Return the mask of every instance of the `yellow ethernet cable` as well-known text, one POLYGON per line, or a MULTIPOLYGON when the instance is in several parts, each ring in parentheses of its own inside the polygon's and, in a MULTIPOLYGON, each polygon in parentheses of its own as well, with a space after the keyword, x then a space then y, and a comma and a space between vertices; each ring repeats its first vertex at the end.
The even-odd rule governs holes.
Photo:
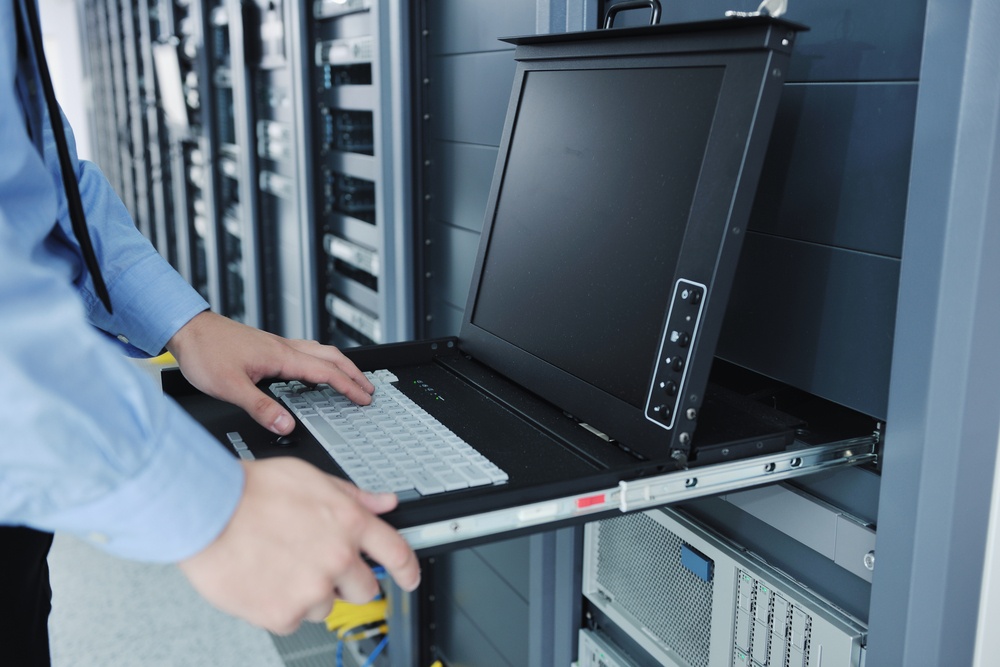
POLYGON ((383 598, 361 605, 356 605, 345 601, 339 600, 335 603, 334 608, 325 620, 329 632, 337 632, 340 637, 352 629, 362 626, 380 622, 384 623, 387 609, 387 601, 383 598))

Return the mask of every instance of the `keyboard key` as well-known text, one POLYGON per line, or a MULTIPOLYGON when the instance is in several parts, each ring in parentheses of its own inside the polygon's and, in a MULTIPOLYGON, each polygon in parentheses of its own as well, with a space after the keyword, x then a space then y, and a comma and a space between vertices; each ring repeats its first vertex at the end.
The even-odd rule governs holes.
POLYGON ((407 471, 408 477, 418 492, 422 495, 429 495, 442 492, 446 489, 443 484, 429 472, 420 470, 407 471))
POLYGON ((468 481, 463 476, 456 472, 446 472, 438 475, 438 478, 444 486, 446 491, 450 491, 469 487, 468 481))
POLYGON ((322 417, 318 415, 299 417, 307 427, 328 450, 331 446, 344 443, 345 441, 338 431, 337 431, 322 417))
POLYGON ((345 473, 361 488, 373 491, 394 491, 402 502, 446 491, 506 482, 508 475, 395 387, 396 377, 388 371, 376 371, 366 374, 376 386, 372 404, 363 408, 352 403, 327 385, 308 386, 300 382, 276 383, 271 385, 271 392, 287 405, 322 444, 345 473))
POLYGON ((353 480, 358 487, 365 489, 370 489, 381 481, 378 475, 366 472, 356 475, 353 480))
POLYGON ((398 501, 401 503, 418 499, 422 496, 414 489, 410 488, 408 489, 402 489, 395 492, 397 496, 398 501))
POLYGON ((486 468, 485 472, 490 478, 493 483, 504 483, 508 481, 509 477, 505 472, 495 465, 491 465, 486 468))
POLYGON ((456 465, 455 470, 469 481, 470 485, 477 486, 491 483, 491 477, 474 466, 468 464, 456 465))

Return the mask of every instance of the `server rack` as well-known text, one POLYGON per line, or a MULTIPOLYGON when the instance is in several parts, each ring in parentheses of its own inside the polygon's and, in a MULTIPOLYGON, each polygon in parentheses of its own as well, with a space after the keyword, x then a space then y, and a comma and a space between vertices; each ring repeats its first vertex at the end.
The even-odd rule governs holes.
POLYGON ((132 184, 130 192, 131 200, 125 200, 136 225, 155 244, 154 229, 150 223, 151 219, 149 189, 151 179, 147 150, 148 136, 143 105, 145 94, 145 75, 141 53, 142 45, 138 23, 139 8, 130 1, 116 2, 118 15, 120 20, 121 49, 128 94, 125 100, 128 122, 125 128, 128 151, 122 153, 122 159, 129 161, 132 184))
POLYGON ((112 64, 112 54, 113 45, 110 40, 107 4, 105 0, 92 0, 92 4, 85 9, 84 14, 92 19, 90 35, 94 61, 90 68, 95 81, 100 83, 95 90, 95 127, 98 161, 108 179, 118 192, 122 191, 121 163, 117 151, 118 138, 117 127, 117 110, 115 102, 117 96, 112 64))
POLYGON ((239 321, 258 325, 257 284, 253 274, 256 268, 252 202, 245 192, 251 144, 246 131, 246 104, 239 86, 245 80, 243 63, 241 5, 220 0, 172 2, 161 0, 158 48, 176 48, 180 82, 162 81, 163 85, 179 84, 184 108, 183 117, 168 124, 167 143, 174 176, 172 198, 173 224, 166 225, 176 247, 175 266, 210 303, 214 310, 239 321))
POLYGON ((368 0, 350 0, 344 3, 318 2, 303 7, 293 3, 254 3, 245 12, 246 87, 249 94, 248 115, 256 149, 251 167, 252 200, 258 218, 261 313, 262 327, 289 336, 308 337, 342 346, 401 339, 412 332, 410 294, 407 141, 407 79, 402 74, 400 51, 406 48, 402 3, 375 3, 368 0))
POLYGON ((158 22, 158 13, 145 2, 121 3, 116 0, 88 0, 80 5, 84 35, 85 69, 91 82, 93 105, 90 109, 96 161, 120 196, 140 230, 156 244, 164 231, 162 222, 166 205, 160 188, 166 176, 161 162, 159 122, 151 49, 153 25, 158 22))
POLYGON ((244 156, 251 146, 244 127, 246 105, 237 105, 232 80, 243 81, 241 68, 231 68, 229 12, 224 1, 206 4, 198 0, 85 0, 83 7, 88 68, 94 92, 93 129, 98 162, 130 212, 138 228, 217 311, 241 321, 257 322, 255 260, 244 261, 245 246, 255 253, 250 227, 253 215, 244 212, 247 197, 239 195, 245 180, 244 156), (175 66, 163 69, 163 55, 170 52, 175 66), (172 110, 168 97, 176 97, 172 110))
POLYGON ((206 251, 216 284, 215 305, 222 314, 239 321, 256 321, 255 278, 249 274, 244 259, 249 254, 252 262, 253 244, 252 215, 248 215, 242 185, 246 178, 244 163, 250 145, 246 139, 244 112, 237 114, 236 107, 238 91, 234 84, 242 65, 240 43, 233 40, 233 34, 241 37, 239 4, 220 0, 209 0, 206 6, 205 58, 207 69, 203 90, 211 99, 205 111, 209 120, 204 130, 204 140, 211 167, 206 174, 212 194, 206 242, 206 251))
MULTIPOLYGON (((937 386, 932 397, 936 399, 949 392, 947 383, 930 383, 927 377, 929 365, 916 360, 944 354, 953 347, 949 342, 962 336, 936 337, 930 330, 933 324, 951 323, 957 318, 947 319, 945 315, 930 315, 931 323, 925 322, 924 313, 928 308, 928 294, 933 296, 948 278, 956 279, 956 266, 967 265, 968 261, 956 261, 946 270, 933 264, 926 279, 913 276, 919 269, 911 268, 909 276, 902 276, 900 324, 894 340, 900 363, 895 364, 892 381, 896 396, 889 407, 896 412, 896 431, 910 431, 927 440, 916 443, 923 448, 910 458, 913 465, 899 467, 899 457, 894 468, 889 465, 883 486, 883 509, 878 516, 883 536, 880 559, 885 558, 881 582, 873 591, 872 613, 873 641, 880 645, 878 658, 891 665, 892 656, 904 656, 904 650, 916 654, 925 649, 933 650, 938 657, 947 649, 957 649, 956 654, 964 654, 973 625, 968 623, 970 601, 976 595, 955 595, 943 589, 959 583, 962 594, 971 592, 965 575, 975 569, 966 567, 942 568, 939 563, 957 561, 959 552, 975 553, 978 542, 969 534, 983 524, 978 513, 965 511, 981 509, 981 497, 957 494, 953 481, 976 465, 984 471, 989 468, 981 459, 950 455, 946 461, 953 475, 919 475, 925 460, 929 468, 932 460, 938 465, 940 461, 934 449, 941 433, 955 433, 957 429, 947 429, 962 416, 961 410, 948 410, 949 418, 942 416, 943 408, 931 415, 936 431, 925 423, 928 399, 918 395, 922 392, 932 393, 930 387, 937 386), (961 531, 949 532, 925 508, 916 514, 910 509, 918 503, 945 507, 954 516, 962 516, 961 531), (950 616, 948 636, 930 631, 938 628, 938 616, 950 616), (913 552, 934 551, 917 562, 907 559, 913 552), (940 553, 934 549, 947 550, 940 562, 931 562, 940 553), (901 614, 900 598, 912 601, 901 614), (930 501, 918 502, 932 497, 938 499, 944 497, 948 504, 930 501), (939 534, 951 535, 955 539, 941 540, 939 534), (894 511, 885 506, 902 507, 906 510, 894 511)), ((971 8, 996 10, 995 0, 966 2, 956 9, 937 0, 927 0, 928 16, 947 20, 947 30, 933 31, 921 29, 924 47, 935 47, 935 58, 929 58, 925 66, 927 76, 921 71, 920 88, 929 92, 920 95, 921 105, 938 115, 930 114, 918 125, 914 145, 923 148, 925 154, 910 182, 926 187, 913 187, 906 233, 915 228, 921 235, 914 234, 907 256, 920 260, 926 255, 936 258, 946 255, 950 244, 933 242, 940 236, 943 240, 959 223, 953 223, 947 228, 936 219, 927 220, 941 213, 935 206, 952 200, 934 189, 940 184, 939 175, 927 173, 938 169, 940 160, 927 159, 926 152, 939 148, 938 139, 942 128, 941 117, 947 122, 958 113, 961 96, 950 86, 961 79, 954 72, 968 73, 969 66, 958 62, 965 53, 964 48, 975 54, 958 25, 973 13, 971 8), (951 59, 941 57, 943 50, 951 59), (913 206, 913 202, 931 205, 913 206), (957 93, 944 95, 941 91, 957 93)), ((93 85, 99 161, 112 182, 121 190, 124 177, 118 144, 121 137, 116 101, 121 91, 116 90, 112 49, 117 44, 110 39, 109 14, 105 0, 87 0, 85 14, 89 40, 90 69, 93 85)), ((851 46, 843 39, 863 33, 866 26, 877 26, 875 19, 883 13, 893 14, 894 30, 880 34, 900 33, 900 17, 906 26, 911 22, 910 11, 899 15, 894 11, 907 3, 894 2, 882 7, 864 3, 851 3, 852 7, 845 8, 823 5, 823 12, 852 12, 853 20, 837 24, 844 29, 839 42, 851 46)), ((879 483, 876 477, 860 471, 853 471, 836 480, 818 480, 811 485, 822 496, 835 499, 840 506, 850 504, 860 488, 865 499, 879 495, 879 483)), ((552 24, 560 4, 566 12, 583 3, 551 3, 540 1, 529 3, 541 23, 543 15, 552 24)), ((757 3, 746 0, 734 0, 724 3, 713 3, 713 7, 753 10, 757 3)), ((863 55, 863 60, 874 61, 870 56, 880 53, 881 49, 867 49, 863 39, 854 44, 853 56, 863 55)), ((979 442, 961 443, 961 453, 980 454, 979 442)), ((838 60, 813 58, 802 61, 818 68, 838 60)), ((879 505, 865 500, 859 513, 879 505)), ((967 135, 974 130, 967 129, 955 134, 966 140, 973 140, 967 135)), ((957 140, 951 137, 950 154, 957 154, 957 140)), ((959 174, 961 161, 953 160, 952 172, 959 174)), ((991 453, 985 463, 991 463, 995 454, 992 445, 984 451, 991 453)), ((852 130, 847 136, 856 140, 862 136, 852 130)), ((962 484, 963 492, 980 485, 962 484)), ((962 90, 968 91, 976 88, 966 83, 962 90)), ((966 367, 955 365, 958 370, 951 371, 954 375, 966 367)), ((257 189, 257 182, 251 182, 251 190, 257 189)), ((186 233, 179 224, 177 234, 186 233)), ((960 288, 971 283, 958 281, 960 288)), ((912 53, 919 55, 919 49, 908 49, 912 53)), ((163 34, 177 34, 171 29, 163 34)), ((851 81, 837 81, 838 86, 851 81)), ((952 403, 946 401, 946 407, 951 409, 952 403)), ((177 201, 186 206, 183 197, 177 201)), ((868 39, 869 45, 879 41, 868 39)), ((185 178, 181 172, 177 181, 185 178)), ((978 579, 970 575, 969 582, 978 579)), ((954 296, 955 289, 947 293, 954 296)))
POLYGON ((134 83, 126 73, 126 51, 130 51, 131 45, 126 43, 122 28, 124 19, 121 3, 117 0, 105 0, 104 8, 106 15, 111 61, 111 73, 114 86, 115 131, 118 139, 116 154, 118 158, 119 195, 130 212, 134 215, 136 198, 135 187, 135 174, 133 166, 133 145, 131 141, 131 124, 129 100, 134 91, 130 87, 130 83, 134 83))
MULTIPOLYGON (((731 298, 731 321, 740 320, 720 349, 724 357, 810 394, 833 400, 880 419, 885 417, 898 264, 923 25, 923 3, 897 3, 877 9, 855 1, 835 8, 823 3, 802 2, 791 6, 788 17, 814 28, 799 43, 775 132, 772 153, 750 230, 756 238, 744 245, 745 272, 752 280, 736 280, 744 292, 731 298), (762 277, 788 274, 791 257, 797 277, 784 285, 797 299, 760 287, 762 277), (769 254, 769 243, 791 249, 784 255, 769 254), (865 283, 863 299, 852 287, 858 281, 865 283), (772 305, 783 319, 770 318, 772 305), (743 317, 756 306, 757 317, 743 317)), ((464 277, 471 268, 481 208, 472 211, 472 194, 488 182, 490 171, 484 166, 491 109, 468 98, 470 77, 486 72, 495 56, 471 38, 458 40, 440 26, 489 25, 494 35, 502 35, 492 2, 424 3, 431 15, 428 44, 433 92, 427 110, 445 118, 432 123, 425 142, 431 162, 422 192, 431 195, 421 217, 428 246, 425 288, 426 332, 455 333, 464 298, 464 277)), ((872 578, 863 561, 866 551, 851 548, 848 562, 824 554, 785 532, 802 514, 790 511, 759 518, 720 499, 688 508, 747 548, 767 553, 769 560, 825 592, 825 597, 867 622, 872 578), (753 530, 736 530, 752 522, 753 530)), ((456 609, 439 602, 437 615, 421 622, 437 627, 436 645, 456 655, 466 646, 508 647, 489 619, 518 617, 496 609, 502 600, 518 598, 498 581, 482 605, 473 604, 463 589, 440 576, 435 600, 454 599, 456 609)), ((839 474, 805 479, 796 490, 826 501, 873 525, 878 517, 879 475, 872 469, 856 469, 839 474)), ((730 9, 754 12, 758 3, 745 0, 707 0, 664 6, 664 22, 720 18, 730 9)), ((537 18, 539 31, 552 26, 557 14, 585 4, 536 1, 517 7, 504 6, 504 14, 537 18)), ((478 571, 482 580, 498 565, 482 555, 448 557, 478 571)), ((631 17, 634 25, 649 22, 649 7, 631 17)), ((552 637, 558 647, 564 636, 552 637)))
POLYGON ((408 3, 352 0, 343 3, 321 1, 305 6, 292 2, 216 0, 85 0, 90 67, 97 96, 94 130, 99 161, 144 234, 219 313, 286 336, 312 338, 343 346, 403 339, 413 332, 409 162, 408 3))
MULTIPOLYGON (((212 192, 207 178, 211 167, 207 160, 207 142, 203 134, 207 117, 205 87, 207 66, 204 62, 203 42, 204 26, 202 5, 199 0, 187 1, 165 0, 160 6, 168 20, 163 25, 162 42, 177 50, 178 71, 184 104, 184 123, 175 118, 169 132, 170 162, 173 175, 174 224, 178 250, 176 267, 194 288, 215 307, 218 303, 216 287, 210 284, 209 253, 210 212, 212 192)), ((174 83, 163 80, 164 86, 174 83)))
POLYGON ((373 35, 371 2, 356 2, 351 5, 317 2, 314 7, 312 83, 315 91, 312 120, 317 131, 319 147, 314 158, 314 177, 318 218, 315 233, 318 238, 316 258, 318 287, 326 294, 321 328, 326 337, 340 344, 381 342, 383 337, 376 302, 380 264, 375 233, 379 222, 375 202, 376 178, 374 172, 374 122, 376 109, 373 76, 377 38, 373 35))
POLYGON ((153 55, 153 44, 162 35, 161 20, 161 10, 159 0, 139 0, 135 6, 143 79, 141 107, 145 124, 145 154, 148 162, 147 177, 147 189, 149 201, 149 217, 147 235, 164 257, 174 265, 177 260, 177 245, 172 224, 174 207, 171 192, 172 183, 169 159, 169 138, 163 109, 159 102, 153 55))
POLYGON ((256 209, 257 239, 259 244, 260 324, 264 329, 287 336, 307 337, 311 322, 305 307, 302 261, 306 249, 301 223, 307 214, 306 200, 308 190, 300 155, 306 141, 295 141, 302 134, 301 58, 296 55, 301 48, 302 22, 300 8, 293 2, 259 0, 247 4, 241 14, 245 44, 247 105, 254 170, 248 174, 251 205, 256 209))
POLYGON ((260 282, 259 277, 259 249, 257 229, 257 203, 254 195, 253 178, 256 168, 252 115, 252 93, 248 85, 249 77, 248 54, 251 48, 246 33, 244 3, 239 0, 224 0, 216 10, 226 13, 228 21, 228 48, 221 57, 228 61, 228 77, 230 85, 219 114, 227 115, 222 125, 227 128, 222 140, 222 148, 227 154, 228 170, 222 170, 228 183, 226 191, 228 204, 221 209, 223 216, 223 231, 222 259, 225 290, 226 314, 254 326, 261 326, 260 282))
POLYGON ((408 179, 396 177, 410 172, 406 163, 408 109, 406 105, 408 82, 398 54, 406 52, 406 21, 400 3, 379 3, 368 0, 351 0, 345 3, 317 0, 313 4, 310 40, 311 88, 315 97, 311 117, 315 141, 310 163, 315 190, 315 223, 310 230, 315 261, 315 292, 319 305, 319 338, 339 346, 379 343, 407 338, 412 330, 410 274, 410 228, 405 215, 408 209, 408 179))
MULTIPOLYGON (((99 38, 99 29, 100 23, 95 3, 91 2, 80 5, 79 10, 80 25, 82 33, 81 44, 85 77, 90 81, 91 103, 88 109, 89 128, 93 138, 98 139, 107 136, 105 132, 104 100, 107 99, 106 79, 103 75, 103 45, 99 38)), ((95 141, 93 148, 94 154, 93 158, 97 164, 105 164, 105 148, 100 141, 95 141)))

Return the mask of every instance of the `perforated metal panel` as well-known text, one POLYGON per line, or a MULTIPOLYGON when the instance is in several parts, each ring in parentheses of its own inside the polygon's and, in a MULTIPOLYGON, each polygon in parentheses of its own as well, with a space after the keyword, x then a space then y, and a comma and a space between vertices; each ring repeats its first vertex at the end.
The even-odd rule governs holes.
POLYGON ((614 638, 625 636, 632 642, 626 651, 645 651, 652 662, 677 667, 860 667, 866 627, 761 560, 751 557, 689 517, 668 508, 588 524, 585 531, 583 593, 598 611, 593 629, 614 638))
POLYGON ((620 609, 630 615, 655 639, 668 647, 693 667, 708 667, 709 662, 714 579, 706 582, 681 564, 681 547, 684 543, 679 537, 644 514, 634 514, 600 522, 597 541, 596 580, 604 593, 612 598, 620 609))

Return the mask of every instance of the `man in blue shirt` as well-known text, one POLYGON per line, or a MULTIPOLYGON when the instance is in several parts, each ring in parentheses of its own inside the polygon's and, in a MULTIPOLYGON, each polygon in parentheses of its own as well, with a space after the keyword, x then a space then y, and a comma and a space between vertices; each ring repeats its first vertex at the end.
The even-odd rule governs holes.
POLYGON ((291 458, 241 464, 124 359, 118 339, 148 354, 170 349, 188 380, 205 392, 243 407, 255 420, 280 435, 295 425, 283 407, 260 392, 254 383, 268 376, 328 383, 361 405, 370 402, 371 383, 336 348, 271 335, 211 313, 203 299, 173 271, 136 229, 120 200, 95 165, 76 159, 72 132, 65 131, 93 247, 114 313, 103 306, 70 224, 53 130, 42 95, 30 32, 23 30, 24 0, 0 0, 0 398, 0 634, 3 660, 23 665, 47 662, 48 581, 44 563, 53 530, 72 533, 121 558, 177 563, 196 589, 218 608, 276 632, 291 632, 303 619, 322 620, 336 597, 360 603, 373 598, 378 587, 361 553, 384 564, 402 588, 412 590, 420 580, 417 560, 401 536, 375 516, 396 506, 392 494, 369 494, 291 458), (35 619, 24 611, 33 604, 39 609, 35 619))

